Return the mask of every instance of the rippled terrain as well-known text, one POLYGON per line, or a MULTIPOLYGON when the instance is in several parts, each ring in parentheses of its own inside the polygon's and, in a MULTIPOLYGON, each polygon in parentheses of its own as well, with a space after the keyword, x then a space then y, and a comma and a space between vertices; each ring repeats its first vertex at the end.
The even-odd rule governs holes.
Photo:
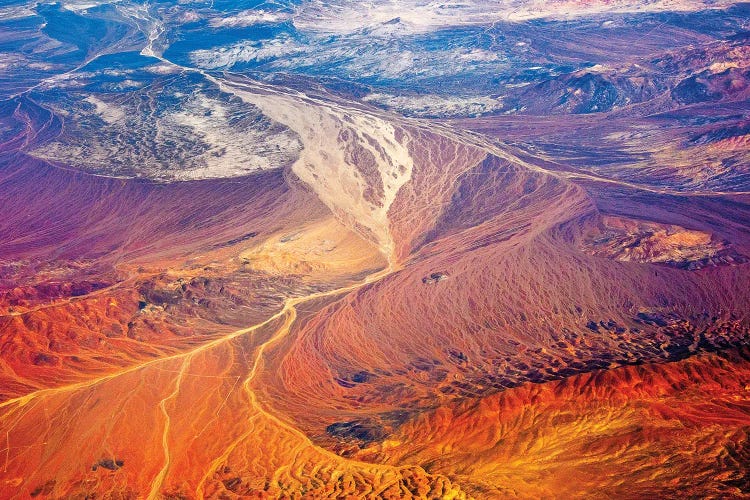
POLYGON ((721 0, 493 1, 206 0, 9 2, 0 5, 0 498, 750 498, 750 6, 721 0))

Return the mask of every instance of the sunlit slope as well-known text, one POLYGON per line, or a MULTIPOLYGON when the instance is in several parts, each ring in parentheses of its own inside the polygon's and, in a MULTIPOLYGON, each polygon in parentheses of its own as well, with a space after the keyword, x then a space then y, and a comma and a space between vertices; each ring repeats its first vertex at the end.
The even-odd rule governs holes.
POLYGON ((5 496, 47 495, 65 497, 102 492, 113 495, 161 497, 169 494, 212 497, 221 492, 276 496, 286 492, 296 496, 312 494, 386 494, 396 498, 411 490, 416 494, 432 491, 435 496, 461 497, 460 489, 444 477, 428 475, 421 468, 368 465, 349 461, 312 445, 302 433, 259 405, 250 383, 262 366, 259 344, 283 333, 295 316, 291 307, 268 324, 171 359, 159 360, 121 375, 67 389, 51 391, 14 402, 3 407, 3 426, 12 432, 2 487, 5 496))
POLYGON ((694 496, 717 498, 743 498, 750 493, 749 458, 750 418, 748 351, 703 355, 675 363, 634 366, 576 376, 560 381, 524 385, 489 397, 441 407, 404 425, 394 436, 354 456, 391 463, 422 463, 432 473, 448 472, 477 497, 524 498, 554 497, 619 498, 694 496))

